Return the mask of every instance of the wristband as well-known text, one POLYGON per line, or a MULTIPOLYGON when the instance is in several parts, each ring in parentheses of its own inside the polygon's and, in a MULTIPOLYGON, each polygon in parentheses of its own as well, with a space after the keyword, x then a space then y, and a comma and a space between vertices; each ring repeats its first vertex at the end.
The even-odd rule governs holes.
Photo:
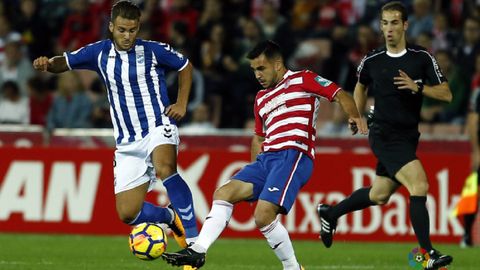
POLYGON ((421 82, 416 82, 417 88, 418 86, 418 90, 417 92, 421 94, 423 93, 424 88, 424 84, 421 82))

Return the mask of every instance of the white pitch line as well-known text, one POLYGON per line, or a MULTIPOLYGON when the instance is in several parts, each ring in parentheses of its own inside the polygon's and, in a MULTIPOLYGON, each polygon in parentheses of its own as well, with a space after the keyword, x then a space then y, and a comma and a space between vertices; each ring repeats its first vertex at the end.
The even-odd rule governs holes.
POLYGON ((35 262, 31 262, 15 261, 2 261, 4 260, 0 261, 0 265, 29 265, 33 264, 40 265, 53 265, 53 263, 48 261, 35 262))
MULTIPOLYGON (((377 270, 384 269, 392 270, 398 269, 405 270, 405 266, 385 266, 363 265, 304 265, 306 269, 310 270, 313 269, 345 270, 355 269, 362 270, 373 269, 377 270)), ((279 266, 266 266, 239 264, 235 264, 233 265, 229 265, 229 268, 236 269, 245 269, 266 270, 273 270, 273 269, 277 270, 279 266)), ((218 264, 213 264, 211 262, 208 266, 213 268, 222 266, 218 264)))

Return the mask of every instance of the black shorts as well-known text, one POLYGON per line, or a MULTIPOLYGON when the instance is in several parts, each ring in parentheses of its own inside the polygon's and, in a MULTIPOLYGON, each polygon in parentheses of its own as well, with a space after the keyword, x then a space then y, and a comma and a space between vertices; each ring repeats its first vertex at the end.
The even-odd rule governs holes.
POLYGON ((378 160, 376 168, 376 175, 390 178, 398 182, 395 177, 396 173, 405 165, 413 160, 417 159, 416 152, 419 140, 420 134, 417 129, 410 129, 400 130, 374 124, 370 129, 369 134, 369 143, 374 154, 378 160))

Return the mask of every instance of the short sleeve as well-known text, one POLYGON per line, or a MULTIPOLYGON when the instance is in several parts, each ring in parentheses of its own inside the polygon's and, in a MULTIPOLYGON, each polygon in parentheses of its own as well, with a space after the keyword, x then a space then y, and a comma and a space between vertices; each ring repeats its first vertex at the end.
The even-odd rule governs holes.
POLYGON ((429 83, 433 85, 437 85, 447 81, 446 77, 443 74, 439 66, 435 57, 428 52, 424 50, 425 54, 425 58, 424 56, 426 63, 426 74, 427 78, 426 78, 429 83))
POLYGON ((97 57, 101 50, 103 44, 101 41, 95 43, 89 44, 72 52, 65 52, 64 55, 66 59, 69 69, 86 69, 95 71, 98 69, 97 62, 97 57))
POLYGON ((174 49, 168 44, 159 42, 150 42, 148 46, 151 46, 152 51, 156 58, 159 65, 175 70, 180 71, 187 65, 188 59, 174 49))
POLYGON ((303 76, 303 84, 306 91, 311 92, 327 99, 332 102, 336 94, 340 89, 338 85, 331 81, 313 72, 309 71, 305 71, 302 76, 303 76))
POLYGON ((372 82, 369 72, 367 60, 367 56, 365 56, 361 61, 358 67, 357 68, 357 77, 359 82, 364 85, 367 86, 372 82))

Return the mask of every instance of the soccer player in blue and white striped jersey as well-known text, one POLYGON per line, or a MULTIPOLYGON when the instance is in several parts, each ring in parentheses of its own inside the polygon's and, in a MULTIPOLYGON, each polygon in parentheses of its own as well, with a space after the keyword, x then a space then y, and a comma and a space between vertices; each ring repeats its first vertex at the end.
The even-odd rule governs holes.
POLYGON ((182 247, 194 241, 198 235, 191 191, 186 183, 177 172, 177 148, 179 140, 176 122, 185 115, 192 79, 192 65, 185 57, 167 44, 137 39, 139 29, 140 9, 130 1, 120 1, 113 6, 109 26, 112 38, 87 45, 73 52, 68 52, 52 58, 40 57, 34 60, 33 65, 36 70, 59 73, 75 69, 86 69, 96 71, 106 85, 117 147, 115 153, 116 165, 114 169, 115 177, 116 208, 121 221, 133 225, 145 222, 167 223, 171 227, 182 247), (161 208, 145 201, 145 196, 157 177, 161 178, 167 190, 171 203, 170 208, 161 208), (176 103, 171 103, 167 95, 165 76, 166 69, 177 70, 179 79, 178 97, 176 103))

